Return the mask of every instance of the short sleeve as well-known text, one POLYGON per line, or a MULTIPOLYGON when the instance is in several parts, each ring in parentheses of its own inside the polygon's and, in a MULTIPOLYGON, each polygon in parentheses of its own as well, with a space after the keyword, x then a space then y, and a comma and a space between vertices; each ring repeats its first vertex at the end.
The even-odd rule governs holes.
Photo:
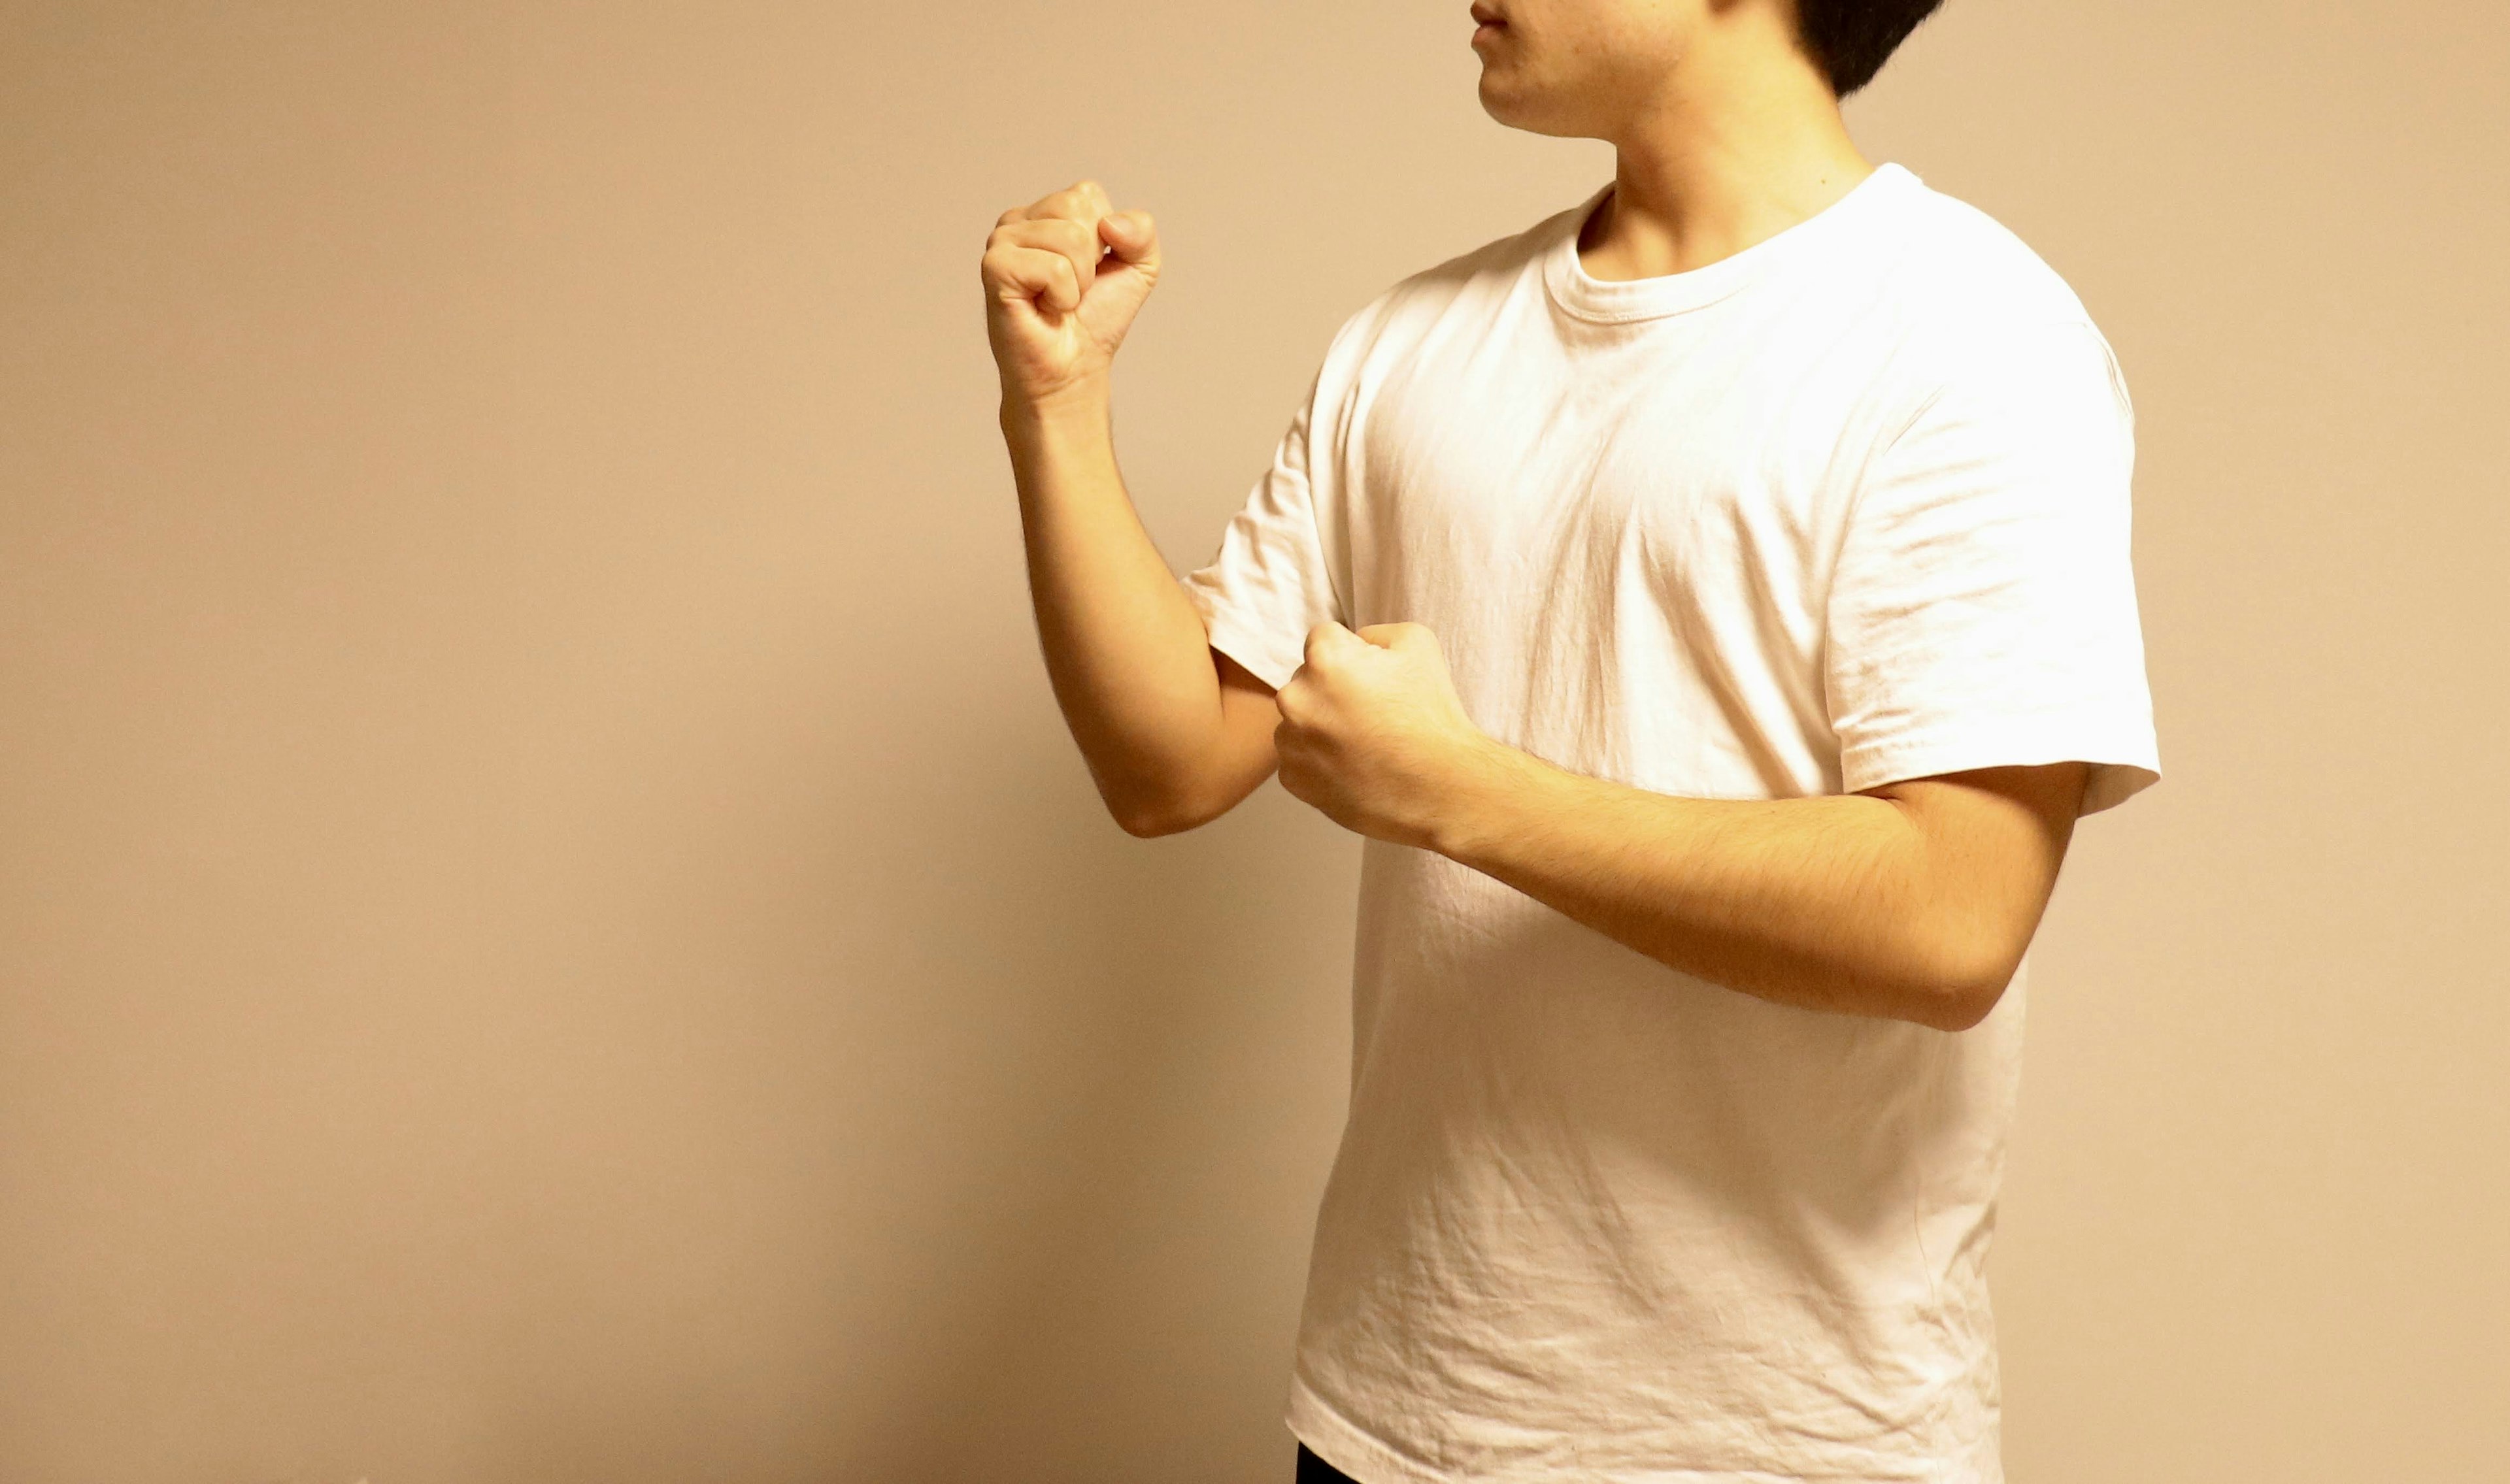
POLYGON ((1303 664, 1307 633, 1319 623, 1350 621, 1334 586, 1318 485, 1332 478, 1311 455, 1318 423, 1329 420, 1326 374, 1321 371, 1278 444, 1271 464, 1229 523, 1212 561, 1179 580, 1205 623, 1211 644, 1277 691, 1303 664))
POLYGON ((2161 778, 2130 552, 2133 410, 2111 350, 2088 322, 1997 329, 1948 368, 1909 426, 1871 463, 1849 514, 1827 602, 1824 681, 1846 793, 1899 780, 1976 768, 2080 760, 2091 765, 2082 815, 2111 808, 2161 778))

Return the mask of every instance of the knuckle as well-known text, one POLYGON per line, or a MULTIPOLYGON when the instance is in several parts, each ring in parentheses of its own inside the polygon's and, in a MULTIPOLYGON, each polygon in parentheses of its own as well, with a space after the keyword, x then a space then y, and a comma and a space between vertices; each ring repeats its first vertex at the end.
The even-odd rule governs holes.
POLYGON ((1084 230, 1082 224, 1062 216, 1040 216, 1032 221, 1022 221, 1004 232, 1004 239, 1053 253, 1069 253, 1076 239, 1084 230))
POLYGON ((1069 275, 1069 261, 1059 255, 1026 247, 1012 247, 984 258, 984 276, 997 285, 1015 287, 1027 293, 1052 292, 1058 285, 1057 270, 1069 275))

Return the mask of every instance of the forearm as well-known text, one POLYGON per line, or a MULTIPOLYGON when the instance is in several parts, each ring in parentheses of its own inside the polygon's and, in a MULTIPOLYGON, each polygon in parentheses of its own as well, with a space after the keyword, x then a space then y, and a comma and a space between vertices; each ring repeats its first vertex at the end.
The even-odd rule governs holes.
POLYGON ((1001 419, 1017 487, 1032 602, 1051 689, 1100 791, 1119 816, 1159 809, 1162 800, 1190 786, 1197 764, 1211 752, 1221 722, 1220 688, 1202 622, 1141 523, 1118 472, 1103 386, 1045 406, 1007 397, 1001 419))
POLYGON ((1934 887, 1927 838, 1894 801, 1856 794, 1778 800, 1710 800, 1670 796, 1573 774, 1495 742, 1462 774, 1426 844, 1674 969, 1757 997, 1802 1007, 1961 1029, 1979 991, 1954 970, 1944 904, 1934 887))

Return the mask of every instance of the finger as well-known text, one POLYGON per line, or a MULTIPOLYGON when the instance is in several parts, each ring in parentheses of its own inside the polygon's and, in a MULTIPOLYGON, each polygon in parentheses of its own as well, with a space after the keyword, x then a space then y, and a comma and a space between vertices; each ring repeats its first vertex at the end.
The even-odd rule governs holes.
POLYGON ((1107 198, 1107 188, 1094 181, 1081 181, 1056 191, 1050 191, 1024 206, 1015 206, 994 219, 994 226, 1009 226, 1020 221, 1077 221, 1087 234, 1097 234, 1097 221, 1116 208, 1107 198))
POLYGON ((1093 178, 1081 180, 1069 188, 1069 193, 1091 209, 1093 217, 1102 217, 1113 212, 1112 198, 1100 182, 1093 178))
POLYGON ((1001 299, 1032 299, 1043 309, 1060 315, 1076 309, 1081 302, 1082 288, 1071 260, 1062 253, 1032 247, 1008 247, 987 252, 983 260, 983 276, 990 289, 1001 299))
POLYGON ((1095 276, 1103 251, 1098 236, 1083 224, 1065 218, 1045 218, 1008 224, 995 231, 993 245, 1037 248, 1060 253, 1071 260, 1076 278, 1084 293, 1095 276))
POLYGON ((1358 631, 1359 636, 1382 647, 1399 652, 1433 651, 1439 649, 1434 630, 1414 621, 1370 626, 1358 631))
POLYGON ((1112 203, 1095 180, 1085 180, 1044 197, 1023 209, 1023 218, 1031 220, 1053 218, 1076 221, 1094 234, 1097 222, 1112 211, 1112 203))
POLYGON ((1330 620, 1312 627, 1306 638, 1304 654, 1307 663, 1315 664, 1321 656, 1330 656, 1344 644, 1355 637, 1351 632, 1338 622, 1330 620))

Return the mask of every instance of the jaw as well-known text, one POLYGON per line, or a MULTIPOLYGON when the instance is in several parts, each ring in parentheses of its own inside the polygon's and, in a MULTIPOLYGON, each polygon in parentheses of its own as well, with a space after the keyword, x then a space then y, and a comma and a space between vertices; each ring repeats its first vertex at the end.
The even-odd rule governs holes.
POLYGON ((1478 99, 1485 112, 1502 126, 1538 134, 1561 137, 1604 137, 1590 102, 1577 97, 1577 89, 1544 88, 1539 80, 1527 78, 1520 69, 1486 62, 1478 84, 1478 99))
MULTIPOLYGON (((1521 4, 1519 0, 1491 0, 1504 11, 1493 35, 1477 36, 1473 48, 1482 63, 1477 95, 1486 113, 1503 126, 1542 135, 1614 139, 1655 111, 1701 42, 1701 21, 1675 0, 1626 0, 1620 4, 1521 4)), ((1723 10, 1716 0, 1708 0, 1710 10, 1723 10)))

